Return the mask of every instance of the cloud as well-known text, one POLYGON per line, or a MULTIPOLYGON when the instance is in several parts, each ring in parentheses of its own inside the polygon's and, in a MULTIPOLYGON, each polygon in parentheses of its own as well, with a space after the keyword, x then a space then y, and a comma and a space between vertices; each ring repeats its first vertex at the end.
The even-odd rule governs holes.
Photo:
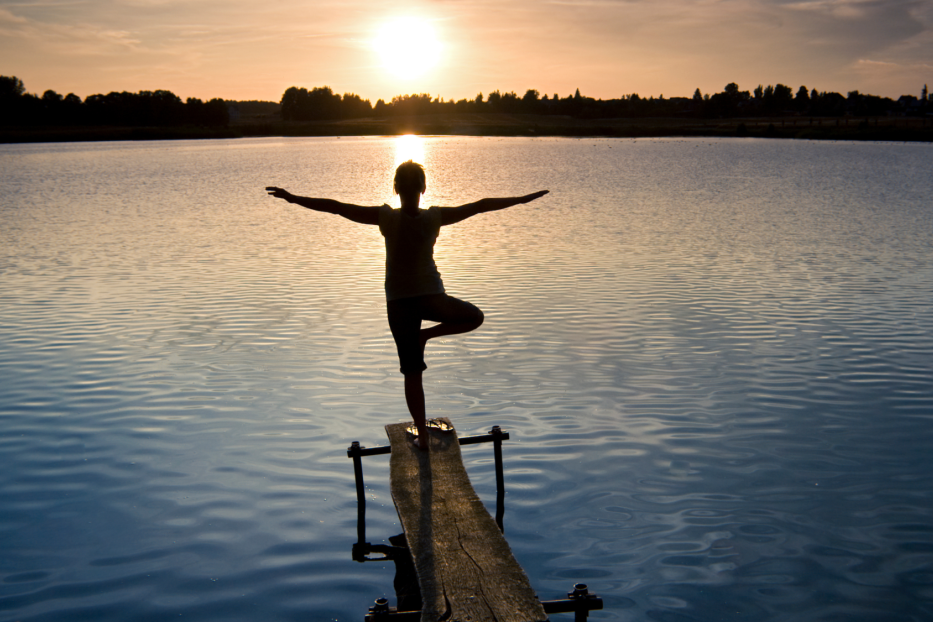
POLYGON ((138 50, 141 41, 129 31, 103 28, 89 24, 79 24, 73 25, 53 23, 44 23, 15 14, 5 9, 0 9, 0 33, 5 37, 4 47, 8 46, 14 39, 49 50, 56 50, 62 53, 92 55, 112 53, 117 50, 138 50))
POLYGON ((905 64, 887 61, 883 61, 868 59, 859 59, 855 64, 856 68, 868 71, 893 71, 904 72, 933 71, 933 62, 921 62, 905 64))
POLYGON ((0 8, 0 28, 20 27, 29 23, 27 19, 16 15, 6 9, 0 8))
POLYGON ((838 18, 849 19, 857 19, 864 18, 872 14, 874 7, 880 3, 874 0, 807 0, 800 2, 793 2, 783 6, 791 10, 806 11, 821 13, 838 18))

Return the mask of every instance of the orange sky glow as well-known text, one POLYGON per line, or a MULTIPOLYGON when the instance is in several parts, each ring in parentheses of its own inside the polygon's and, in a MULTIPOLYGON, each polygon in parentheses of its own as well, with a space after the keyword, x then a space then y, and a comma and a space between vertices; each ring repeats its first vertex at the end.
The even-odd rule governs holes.
POLYGON ((278 101, 289 86, 330 86, 337 93, 353 92, 372 102, 407 93, 427 93, 455 100, 494 90, 568 95, 578 88, 585 95, 605 99, 636 93, 645 96, 690 96, 697 87, 704 93, 721 91, 729 81, 745 90, 776 83, 843 92, 854 90, 883 96, 918 95, 924 83, 933 83, 933 0, 549 0, 429 2, 394 3, 347 1, 255 3, 241 0, 185 2, 177 0, 0 0, 0 74, 22 78, 28 92, 40 94, 47 88, 84 97, 95 93, 165 89, 183 97, 278 101))

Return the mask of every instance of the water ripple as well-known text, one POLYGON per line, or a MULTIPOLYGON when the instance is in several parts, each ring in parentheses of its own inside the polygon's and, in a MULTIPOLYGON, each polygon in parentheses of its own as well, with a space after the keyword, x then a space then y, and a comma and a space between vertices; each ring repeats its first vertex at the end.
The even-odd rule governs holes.
MULTIPOLYGON (((498 423, 513 435, 505 445, 508 539, 541 597, 560 597, 574 581, 586 581, 607 603, 594 619, 712 620, 927 620, 933 598, 933 476, 933 306, 931 146, 739 140, 637 140, 423 139, 430 180, 425 202, 450 204, 550 187, 547 199, 443 229, 436 250, 448 291, 473 301, 487 312, 481 331, 430 343, 425 386, 430 413, 452 418, 462 434, 481 433, 498 423)), ((395 350, 384 316, 382 240, 376 230, 272 201, 260 189, 270 184, 358 203, 395 202, 389 183, 396 156, 392 139, 357 138, 3 146, 0 218, 0 453, 0 618, 14 620, 357 620, 376 596, 392 595, 392 567, 351 562, 357 504, 347 444, 385 445, 384 424, 407 419, 395 350)), ((400 530, 388 489, 385 457, 365 462, 369 539, 379 543, 400 530)), ((477 491, 490 508, 495 504, 494 462, 488 446, 462 452, 477 491)))

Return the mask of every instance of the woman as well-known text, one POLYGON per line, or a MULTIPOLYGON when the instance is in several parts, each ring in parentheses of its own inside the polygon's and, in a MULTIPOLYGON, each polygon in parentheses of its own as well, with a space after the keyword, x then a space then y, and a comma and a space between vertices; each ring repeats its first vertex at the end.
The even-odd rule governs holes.
POLYGON ((428 439, 422 374, 425 369, 424 349, 428 339, 468 332, 480 327, 484 318, 482 311, 472 304, 447 295, 433 257, 433 249, 440 227, 454 224, 477 214, 502 209, 534 200, 548 193, 544 190, 520 197, 484 199, 457 207, 431 207, 425 210, 420 208, 420 200, 426 189, 424 167, 410 160, 397 167, 394 182, 394 192, 400 196, 401 209, 393 209, 387 205, 369 207, 343 203, 334 200, 295 196, 278 187, 266 187, 270 195, 313 210, 336 214, 358 223, 378 226, 385 239, 387 255, 385 284, 389 325, 397 346, 404 382, 407 406, 418 431, 416 439, 419 448, 428 449, 428 439), (434 327, 421 329, 422 320, 438 322, 434 327))

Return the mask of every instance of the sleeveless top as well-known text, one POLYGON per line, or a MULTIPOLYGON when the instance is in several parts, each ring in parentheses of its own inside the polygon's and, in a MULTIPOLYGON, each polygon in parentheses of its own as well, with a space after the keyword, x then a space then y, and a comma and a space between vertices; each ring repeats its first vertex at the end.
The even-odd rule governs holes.
POLYGON ((387 300, 392 300, 433 294, 444 293, 444 287, 433 257, 433 248, 440 229, 440 210, 436 207, 420 210, 418 215, 414 217, 408 215, 400 209, 393 209, 387 205, 379 207, 379 229, 385 239, 386 249, 386 269, 385 288, 387 300))

